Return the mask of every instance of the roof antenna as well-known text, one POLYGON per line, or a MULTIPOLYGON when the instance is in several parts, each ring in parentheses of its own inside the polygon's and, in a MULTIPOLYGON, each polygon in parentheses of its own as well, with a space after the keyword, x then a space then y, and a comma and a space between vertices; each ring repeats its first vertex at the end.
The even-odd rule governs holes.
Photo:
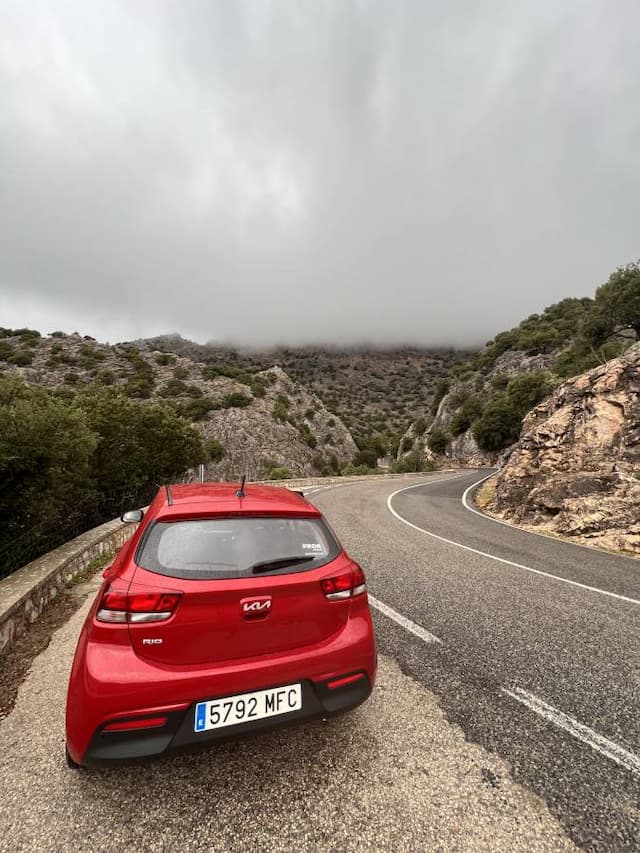
POLYGON ((236 490, 236 496, 240 498, 246 497, 246 493, 245 493, 244 489, 246 478, 246 473, 242 478, 240 486, 238 490, 236 490))

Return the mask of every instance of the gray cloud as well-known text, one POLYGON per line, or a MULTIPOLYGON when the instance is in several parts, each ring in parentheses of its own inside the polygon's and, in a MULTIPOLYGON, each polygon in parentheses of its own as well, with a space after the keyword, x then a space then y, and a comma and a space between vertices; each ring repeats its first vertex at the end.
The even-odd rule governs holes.
POLYGON ((5 0, 0 10, 0 324, 81 330, 111 340, 175 330, 202 340, 216 338, 244 343, 365 341, 475 344, 563 296, 590 294, 615 266, 638 257, 640 114, 636 107, 640 65, 636 42, 640 11, 633 0, 537 0, 375 2, 146 0, 83 3, 5 0))

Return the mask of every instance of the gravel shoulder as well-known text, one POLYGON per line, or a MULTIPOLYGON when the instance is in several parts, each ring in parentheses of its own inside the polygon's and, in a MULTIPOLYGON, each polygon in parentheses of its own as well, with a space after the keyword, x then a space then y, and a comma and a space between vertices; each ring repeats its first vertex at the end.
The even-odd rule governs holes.
POLYGON ((90 599, 56 633, 47 649, 35 659, 11 713, 0 724, 2 823, 0 850, 166 850, 387 850, 565 850, 574 849, 542 800, 513 781, 505 761, 466 741, 460 728, 446 721, 433 695, 403 673, 391 658, 380 658, 379 683, 371 700, 356 712, 326 723, 322 721, 147 764, 107 770, 74 772, 65 768, 63 723, 66 683, 76 640, 90 599))

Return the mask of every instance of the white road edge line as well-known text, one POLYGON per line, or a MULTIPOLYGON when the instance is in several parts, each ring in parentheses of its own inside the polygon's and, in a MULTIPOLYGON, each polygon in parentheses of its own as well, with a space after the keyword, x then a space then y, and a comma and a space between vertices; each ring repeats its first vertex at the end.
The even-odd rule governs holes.
POLYGON ((426 643, 434 643, 441 644, 442 640, 394 610, 390 607, 369 594, 368 598, 370 605, 379 611, 405 629, 426 643))
POLYGON ((430 483, 423 483, 396 490, 387 498, 387 508, 396 518, 408 526, 439 541, 455 546, 467 551, 512 567, 576 587, 591 592, 636 605, 640 605, 640 600, 625 596, 581 583, 530 567, 507 560, 435 534, 410 522, 397 513, 392 506, 392 500, 397 494, 427 485, 430 483))
POLYGON ((501 687, 501 692, 529 708, 548 722, 553 724, 629 771, 635 775, 640 777, 640 757, 601 735, 572 717, 557 709, 530 693, 520 688, 509 689, 501 687))

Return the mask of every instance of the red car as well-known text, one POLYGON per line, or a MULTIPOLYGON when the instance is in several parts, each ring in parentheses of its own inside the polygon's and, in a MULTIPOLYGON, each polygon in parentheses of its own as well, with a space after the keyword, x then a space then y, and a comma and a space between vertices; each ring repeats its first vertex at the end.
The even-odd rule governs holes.
POLYGON ((300 494, 281 488, 224 484, 163 486, 145 514, 140 510, 124 514, 123 520, 141 523, 104 574, 104 582, 81 631, 68 686, 66 722, 67 762, 72 767, 143 758, 316 717, 327 717, 357 707, 370 696, 376 674, 376 649, 363 571, 344 551, 319 511, 300 494))

